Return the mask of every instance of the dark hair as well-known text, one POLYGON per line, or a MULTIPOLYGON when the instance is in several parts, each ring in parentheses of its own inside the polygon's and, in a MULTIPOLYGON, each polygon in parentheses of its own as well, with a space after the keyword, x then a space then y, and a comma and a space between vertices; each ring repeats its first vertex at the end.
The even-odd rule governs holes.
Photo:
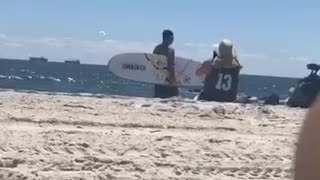
POLYGON ((215 59, 218 55, 217 51, 215 50, 214 49, 213 55, 213 59, 215 59))
POLYGON ((170 30, 164 30, 162 34, 163 39, 168 38, 166 37, 173 36, 174 35, 172 31, 170 30))

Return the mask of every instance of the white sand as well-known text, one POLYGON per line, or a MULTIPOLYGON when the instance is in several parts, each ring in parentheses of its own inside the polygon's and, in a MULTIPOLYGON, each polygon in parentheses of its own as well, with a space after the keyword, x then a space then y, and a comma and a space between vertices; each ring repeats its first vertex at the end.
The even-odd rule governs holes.
POLYGON ((297 133, 301 125, 305 110, 289 108, 282 106, 266 106, 213 103, 196 103, 185 100, 164 100, 137 98, 113 97, 93 97, 58 95, 51 95, 40 93, 30 93, 3 91, 0 95, 0 179, 55 179, 59 180, 74 179, 101 179, 118 180, 151 179, 205 179, 209 180, 262 179, 278 179, 284 180, 292 178, 292 163, 297 133))

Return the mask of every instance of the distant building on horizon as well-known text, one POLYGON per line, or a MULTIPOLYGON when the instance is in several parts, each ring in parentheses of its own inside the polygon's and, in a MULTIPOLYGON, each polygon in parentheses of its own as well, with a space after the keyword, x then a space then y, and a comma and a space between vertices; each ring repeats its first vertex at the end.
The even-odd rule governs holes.
POLYGON ((65 60, 64 62, 70 64, 80 64, 80 60, 76 59, 75 60, 71 59, 67 59, 69 60, 65 60))
POLYGON ((30 57, 29 60, 31 62, 48 62, 48 59, 43 57, 30 57))

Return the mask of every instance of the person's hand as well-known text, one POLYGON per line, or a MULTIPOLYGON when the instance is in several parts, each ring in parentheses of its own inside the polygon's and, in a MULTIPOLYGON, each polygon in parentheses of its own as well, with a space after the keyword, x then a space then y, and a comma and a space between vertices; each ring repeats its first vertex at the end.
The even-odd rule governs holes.
POLYGON ((210 72, 211 68, 212 64, 211 66, 211 61, 209 60, 204 62, 203 62, 200 67, 196 70, 196 75, 198 76, 202 76, 206 75, 210 72))
POLYGON ((176 86, 177 82, 175 77, 173 76, 169 76, 169 85, 173 87, 174 86, 176 86))

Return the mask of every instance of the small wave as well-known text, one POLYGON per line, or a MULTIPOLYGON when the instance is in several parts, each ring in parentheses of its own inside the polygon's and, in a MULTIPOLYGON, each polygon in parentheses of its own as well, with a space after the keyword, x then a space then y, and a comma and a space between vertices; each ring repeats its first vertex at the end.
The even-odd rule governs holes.
POLYGON ((61 79, 56 78, 52 77, 48 77, 47 79, 57 82, 61 82, 61 79))
POLYGON ((3 75, 0 75, 0 79, 7 79, 7 76, 3 75))
POLYGON ((17 80, 25 80, 21 77, 19 76, 9 75, 11 76, 4 75, 0 75, 0 79, 4 79, 17 80))
POLYGON ((291 87, 289 90, 289 93, 293 93, 295 91, 295 87, 291 87))
POLYGON ((67 77, 68 82, 71 83, 76 83, 76 82, 73 78, 69 77, 67 77))
POLYGON ((9 76, 8 79, 19 80, 25 80, 21 77, 17 76, 9 76))

